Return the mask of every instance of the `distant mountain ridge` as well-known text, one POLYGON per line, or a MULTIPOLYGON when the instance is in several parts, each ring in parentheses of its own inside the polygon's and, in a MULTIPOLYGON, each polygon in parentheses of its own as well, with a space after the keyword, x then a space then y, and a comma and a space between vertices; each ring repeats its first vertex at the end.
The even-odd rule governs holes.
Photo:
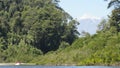
POLYGON ((84 15, 85 16, 80 17, 78 21, 79 21, 80 25, 76 26, 78 27, 78 31, 81 33, 83 31, 87 32, 91 34, 95 34, 97 29, 97 27, 101 20, 102 19, 97 17, 84 15))

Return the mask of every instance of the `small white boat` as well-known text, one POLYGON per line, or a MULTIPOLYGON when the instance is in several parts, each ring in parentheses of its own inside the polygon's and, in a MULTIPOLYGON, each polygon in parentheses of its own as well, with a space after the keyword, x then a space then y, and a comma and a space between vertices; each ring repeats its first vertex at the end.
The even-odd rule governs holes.
POLYGON ((18 62, 14 65, 20 65, 20 62, 18 62))

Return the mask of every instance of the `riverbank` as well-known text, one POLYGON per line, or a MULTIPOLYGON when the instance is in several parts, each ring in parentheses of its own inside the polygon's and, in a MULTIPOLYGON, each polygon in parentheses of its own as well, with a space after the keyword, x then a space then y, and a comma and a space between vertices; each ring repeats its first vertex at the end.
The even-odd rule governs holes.
POLYGON ((15 65, 15 63, 0 63, 0 66, 12 65, 15 65))
POLYGON ((37 64, 31 63, 22 63, 18 64, 14 63, 0 63, 0 66, 5 66, 9 65, 7 66, 14 65, 35 65, 37 64))

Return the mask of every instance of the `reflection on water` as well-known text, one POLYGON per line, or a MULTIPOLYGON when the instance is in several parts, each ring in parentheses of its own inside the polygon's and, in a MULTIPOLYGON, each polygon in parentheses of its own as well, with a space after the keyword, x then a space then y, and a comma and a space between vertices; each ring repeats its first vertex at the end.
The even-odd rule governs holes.
POLYGON ((120 68, 120 66, 0 66, 0 68, 120 68))

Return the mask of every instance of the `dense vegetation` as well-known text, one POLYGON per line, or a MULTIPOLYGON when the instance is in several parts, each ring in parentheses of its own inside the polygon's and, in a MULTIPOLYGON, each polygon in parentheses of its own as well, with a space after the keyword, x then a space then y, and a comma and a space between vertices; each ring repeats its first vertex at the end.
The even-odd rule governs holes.
POLYGON ((55 0, 0 0, 0 62, 18 62, 16 61, 24 62, 28 62, 45 65, 66 65, 64 64, 73 65, 119 65, 120 61, 120 1, 118 0, 113 0, 108 4, 108 8, 113 7, 115 7, 114 8, 108 20, 102 20, 98 27, 97 33, 93 35, 91 35, 88 33, 84 33, 84 35, 85 36, 77 38, 79 33, 77 32, 76 25, 79 23, 73 19, 72 18, 69 14, 64 11, 58 4, 59 1, 55 0))
POLYGON ((16 61, 27 62, 31 59, 28 60, 28 55, 29 56, 32 58, 34 58, 34 56, 44 54, 48 52, 49 51, 54 51, 58 49, 60 45, 61 45, 64 43, 70 45, 77 37, 78 39, 78 34, 79 34, 76 29, 76 24, 77 26, 78 22, 72 19, 72 17, 68 14, 61 8, 59 7, 58 2, 57 0, 0 0, 0 58, 1 56, 0 61, 3 62, 3 61, 7 62, 16 61))

